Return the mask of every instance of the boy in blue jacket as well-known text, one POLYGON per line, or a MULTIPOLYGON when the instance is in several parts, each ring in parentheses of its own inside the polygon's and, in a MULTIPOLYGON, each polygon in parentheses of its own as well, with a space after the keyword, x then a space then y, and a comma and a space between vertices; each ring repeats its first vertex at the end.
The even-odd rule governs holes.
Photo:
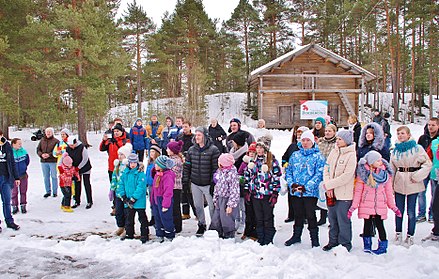
POLYGON ((146 213, 146 190, 145 173, 139 169, 139 162, 137 154, 130 154, 128 157, 128 166, 124 171, 120 179, 119 190, 118 194, 124 203, 125 205, 125 219, 126 217, 125 225, 126 237, 121 239, 134 239, 134 220, 136 211, 140 222, 141 240, 143 244, 149 240, 149 234, 148 221, 146 213))

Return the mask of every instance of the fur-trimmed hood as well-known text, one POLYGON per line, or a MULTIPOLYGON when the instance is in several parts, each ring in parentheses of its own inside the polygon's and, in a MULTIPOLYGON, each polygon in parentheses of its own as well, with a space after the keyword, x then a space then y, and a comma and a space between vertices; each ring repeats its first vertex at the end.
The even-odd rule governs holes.
POLYGON ((384 133, 382 127, 377 123, 372 122, 367 124, 362 128, 358 146, 361 148, 367 145, 366 134, 367 129, 372 128, 374 131, 374 140, 372 144, 375 150, 381 150, 384 146, 384 140, 385 142, 384 133))
MULTIPOLYGON (((370 174, 370 166, 369 166, 364 158, 363 158, 358 162, 357 171, 357 176, 360 177, 361 180, 366 183, 370 174)), ((390 176, 393 176, 393 170, 388 162, 383 157, 382 159, 383 164, 382 168, 386 171, 387 171, 390 176)))

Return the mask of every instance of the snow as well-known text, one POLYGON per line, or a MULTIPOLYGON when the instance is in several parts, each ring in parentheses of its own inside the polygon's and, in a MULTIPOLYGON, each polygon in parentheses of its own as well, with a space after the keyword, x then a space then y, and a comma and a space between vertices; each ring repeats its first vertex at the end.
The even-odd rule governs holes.
MULTIPOLYGON (((91 176, 94 204, 90 210, 85 209, 85 193, 83 193, 81 206, 72 213, 65 213, 60 210, 61 192, 57 198, 43 198, 44 188, 40 165, 35 150, 38 143, 30 141, 31 130, 13 131, 11 136, 22 138, 24 147, 32 157, 29 169, 28 213, 13 216, 22 229, 18 231, 7 230, 2 222, 3 231, 0 235, 0 278, 163 278, 338 278, 392 278, 439 278, 439 267, 438 263, 439 245, 432 242, 422 243, 421 239, 429 234, 432 227, 429 223, 417 224, 414 245, 409 248, 394 245, 392 241, 394 234, 394 217, 391 213, 385 224, 390 245, 387 254, 378 256, 362 253, 362 240, 358 235, 362 232, 363 222, 353 215, 353 250, 349 253, 339 246, 329 253, 317 248, 311 249, 308 231, 304 230, 301 244, 289 247, 282 245, 292 234, 292 223, 284 224, 287 213, 287 196, 281 196, 275 208, 275 224, 277 231, 273 245, 262 247, 251 240, 242 241, 237 235, 236 240, 219 240, 213 232, 209 232, 202 239, 194 236, 197 225, 195 218, 183 221, 183 232, 171 242, 160 243, 151 241, 143 246, 139 240, 121 241, 111 233, 116 229, 115 218, 110 216, 110 203, 107 197, 109 186, 107 171, 107 155, 97 149, 102 135, 93 133, 87 134, 92 145, 89 151, 93 167, 91 176)), ((223 109, 211 100, 210 116, 218 117, 226 130, 229 118, 239 115, 247 121, 238 102, 225 103, 223 109)), ((290 142, 291 132, 271 130, 273 136, 272 151, 279 160, 290 142)), ((228 93, 207 98, 243 100, 245 95, 228 93)), ((320 230, 320 245, 325 245, 328 240, 328 226, 324 225, 320 230)), ((423 125, 409 125, 415 138, 422 134, 423 125)), ((250 131, 254 131, 255 122, 247 122, 250 131)), ((150 227, 151 233, 154 239, 154 229, 150 227)), ((206 207, 206 216, 209 223, 208 212, 206 207)), ((391 125, 394 134, 396 126, 391 125)), ((138 223, 135 229, 139 234, 138 223)), ((148 208, 146 213, 151 216, 148 208)), ((377 241, 375 237, 374 248, 377 241)))

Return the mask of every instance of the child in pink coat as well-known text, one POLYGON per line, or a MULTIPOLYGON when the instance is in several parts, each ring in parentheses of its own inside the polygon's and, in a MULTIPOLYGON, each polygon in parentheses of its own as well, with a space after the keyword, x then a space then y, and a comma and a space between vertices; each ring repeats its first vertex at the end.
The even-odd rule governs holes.
POLYGON ((388 208, 394 211, 397 216, 401 216, 401 213, 396 206, 393 193, 392 180, 393 172, 388 162, 382 158, 381 154, 375 151, 370 151, 358 162, 356 183, 354 197, 351 207, 348 212, 348 217, 351 218, 353 212, 358 208, 358 217, 364 220, 363 234, 364 252, 378 254, 382 254, 387 252, 388 242, 383 222, 387 217, 387 212, 388 208), (373 223, 376 225, 379 235, 378 249, 371 251, 372 242, 372 238, 371 234, 373 223))

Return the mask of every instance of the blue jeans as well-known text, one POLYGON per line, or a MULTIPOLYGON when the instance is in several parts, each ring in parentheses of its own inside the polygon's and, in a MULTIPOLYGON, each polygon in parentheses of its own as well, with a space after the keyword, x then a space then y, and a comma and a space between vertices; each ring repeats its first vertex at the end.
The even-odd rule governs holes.
POLYGON ((432 197, 429 209, 429 218, 433 218, 432 206, 434 194, 434 190, 435 190, 438 183, 438 182, 427 177, 428 178, 424 179, 424 184, 426 188, 426 190, 418 194, 418 217, 421 217, 426 215, 426 194, 428 187, 429 182, 431 182, 431 197, 432 197))
MULTIPOLYGON (((407 198, 407 207, 408 223, 407 234, 413 236, 415 232, 416 220, 415 210, 416 206, 416 202, 418 194, 417 193, 408 195, 398 194, 400 193, 395 193, 395 199, 396 205, 401 212, 401 213, 404 217, 405 206, 405 202, 407 198)), ((403 217, 395 217, 396 228, 396 232, 402 232, 402 227, 403 217)))
POLYGON ((3 205, 3 212, 5 219, 5 223, 9 224, 14 222, 14 220, 11 213, 11 193, 12 185, 8 178, 4 176, 0 176, 0 192, 3 205))
POLYGON ((46 193, 55 195, 57 194, 58 186, 57 173, 56 169, 57 165, 56 163, 41 163, 46 193), (51 191, 50 178, 52 181, 52 189, 51 191))

